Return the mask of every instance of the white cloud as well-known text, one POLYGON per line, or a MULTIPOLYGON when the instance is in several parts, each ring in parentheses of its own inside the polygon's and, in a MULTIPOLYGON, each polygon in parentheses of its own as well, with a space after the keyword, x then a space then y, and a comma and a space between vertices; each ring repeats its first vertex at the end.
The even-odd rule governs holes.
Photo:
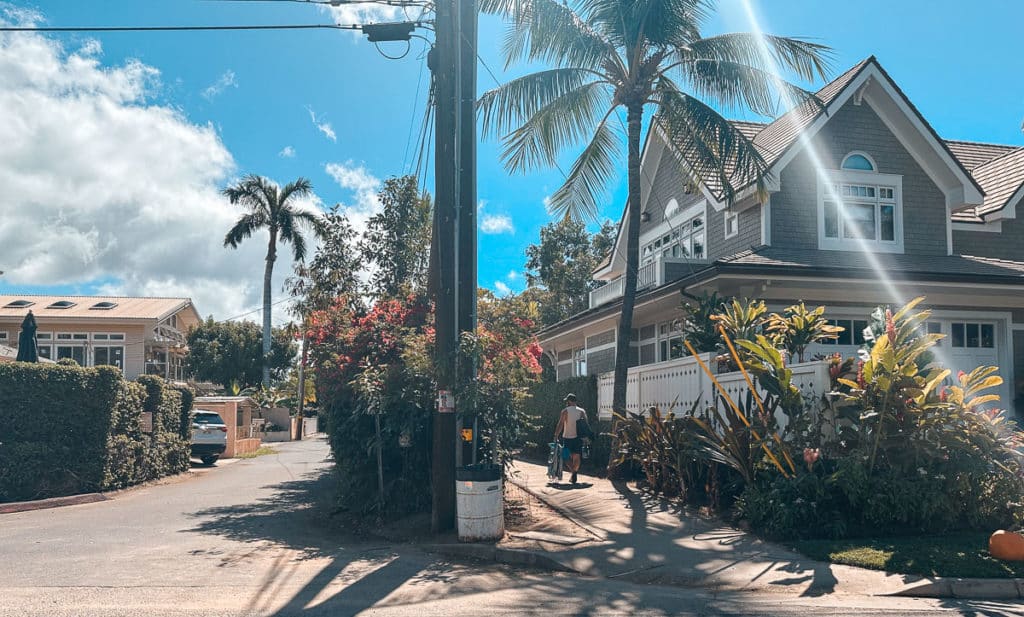
POLYGON ((501 281, 494 281, 494 288, 499 296, 506 296, 511 294, 511 290, 509 286, 501 281))
POLYGON ((321 119, 311 107, 307 106, 306 108, 315 127, 329 139, 333 142, 337 143, 337 136, 331 124, 321 119))
POLYGON ((519 279, 520 277, 520 273, 514 270, 511 270, 506 276, 506 278, 510 281, 515 281, 519 279))
POLYGON ((481 216, 480 223, 480 231, 486 234, 502 234, 506 233, 511 234, 515 232, 511 217, 505 215, 491 214, 481 216))
MULTIPOLYGON (((355 24, 377 23, 391 21, 404 20, 408 19, 403 12, 401 7, 382 4, 368 4, 349 4, 335 7, 321 6, 323 10, 329 11, 335 23, 344 25, 355 24)), ((362 36, 358 31, 354 31, 358 35, 362 36)))
POLYGON ((208 101, 220 95, 226 89, 230 87, 238 88, 238 85, 234 71, 228 69, 212 84, 203 90, 201 94, 208 101))
POLYGON ((296 154, 295 148, 289 145, 284 147, 278 154, 279 157, 286 158, 295 158, 296 154))
MULTIPOLYGON (((223 237, 241 211, 221 197, 219 190, 237 173, 234 160, 212 126, 193 124, 176 108, 147 103, 160 85, 158 70, 133 59, 113 66, 100 65, 98 46, 88 43, 82 51, 69 52, 55 41, 36 34, 0 35, 0 105, 5 119, 0 125, 0 187, 0 267, 5 285, 31 291, 34 286, 66 285, 88 290, 100 285, 101 293, 191 296, 200 312, 226 318, 260 305, 265 244, 258 236, 234 250, 223 248, 223 237)), ((274 278, 274 296, 281 298, 280 284, 292 269, 287 249, 280 251, 274 278)), ((25 22, 7 11, 0 18, 25 22)))

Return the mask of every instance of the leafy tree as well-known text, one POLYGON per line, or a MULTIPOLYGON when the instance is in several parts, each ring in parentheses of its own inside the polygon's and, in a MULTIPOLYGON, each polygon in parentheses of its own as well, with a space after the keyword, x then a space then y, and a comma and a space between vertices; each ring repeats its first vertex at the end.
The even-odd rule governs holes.
POLYGON ((615 240, 616 226, 609 221, 604 222, 597 233, 590 235, 583 222, 572 218, 564 218, 544 226, 540 233, 540 242, 527 248, 527 282, 532 287, 542 287, 545 293, 541 294, 540 317, 542 325, 550 325, 587 309, 589 292, 601 284, 593 280, 592 273, 601 261, 610 251, 615 240))
POLYGON ((243 240, 264 229, 268 231, 269 239, 265 262, 263 289, 263 355, 266 359, 262 372, 262 384, 269 387, 271 376, 269 357, 271 353, 271 281, 277 254, 278 241, 290 243, 295 261, 304 261, 307 252, 303 228, 311 228, 316 236, 321 234, 322 224, 319 216, 315 213, 299 209, 295 203, 297 199, 309 196, 313 190, 310 181, 302 177, 281 188, 266 178, 254 175, 247 175, 236 185, 224 188, 223 193, 232 203, 242 206, 246 211, 226 234, 224 242, 225 247, 237 248, 243 240))
POLYGON ((793 71, 803 80, 825 75, 828 47, 798 39, 738 33, 703 38, 701 31, 712 13, 712 2, 704 0, 574 0, 571 4, 552 0, 483 0, 481 10, 507 15, 511 23, 504 47, 507 65, 521 60, 555 65, 513 80, 482 95, 479 105, 484 125, 490 132, 504 135, 504 157, 507 169, 520 172, 557 164, 557 157, 566 148, 586 144, 551 200, 551 211, 559 216, 596 217, 601 192, 617 174, 619 111, 626 111, 628 202, 625 220, 626 262, 613 391, 613 408, 624 411, 628 354, 639 262, 639 233, 641 209, 641 143, 645 110, 653 109, 650 125, 674 144, 688 144, 680 153, 697 178, 714 177, 715 191, 731 202, 738 190, 751 182, 763 194, 769 167, 750 140, 715 110, 745 107, 762 115, 774 115, 776 95, 781 92, 798 101, 818 101, 811 93, 782 80, 773 71, 775 64, 793 71))
POLYGON ((297 351, 293 338, 283 329, 274 329, 269 354, 263 355, 263 339, 260 327, 252 321, 232 321, 216 322, 211 316, 188 333, 189 352, 187 362, 189 370, 200 380, 206 380, 222 385, 227 393, 259 385, 264 367, 269 369, 271 378, 281 379, 292 364, 297 351))
POLYGON ((427 274, 431 236, 431 202, 429 196, 421 195, 415 175, 388 178, 378 196, 383 210, 369 219, 367 230, 358 245, 368 264, 376 266, 370 285, 370 295, 376 298, 394 298, 425 287, 427 274))
POLYGON ((323 217, 319 246, 310 261, 295 263, 295 275, 286 280, 285 289, 295 299, 292 310, 301 320, 314 311, 330 309, 338 297, 345 297, 353 310, 362 309, 362 286, 358 276, 363 267, 364 259, 357 246, 357 234, 345 214, 339 211, 339 206, 334 205, 323 217))

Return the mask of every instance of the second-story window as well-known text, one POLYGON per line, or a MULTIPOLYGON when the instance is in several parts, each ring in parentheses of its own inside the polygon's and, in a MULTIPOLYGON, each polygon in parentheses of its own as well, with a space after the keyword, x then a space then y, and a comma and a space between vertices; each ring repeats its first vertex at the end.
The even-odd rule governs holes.
POLYGON ((659 256, 664 257, 687 258, 701 260, 706 259, 706 248, 705 215, 702 208, 699 213, 677 222, 672 222, 669 227, 655 239, 643 244, 641 251, 641 260, 642 264, 650 263, 659 256))
POLYGON ((861 153, 852 153, 843 160, 842 169, 823 173, 819 183, 818 216, 819 248, 831 250, 876 250, 890 252, 903 252, 902 215, 902 176, 878 173, 873 161, 861 153))

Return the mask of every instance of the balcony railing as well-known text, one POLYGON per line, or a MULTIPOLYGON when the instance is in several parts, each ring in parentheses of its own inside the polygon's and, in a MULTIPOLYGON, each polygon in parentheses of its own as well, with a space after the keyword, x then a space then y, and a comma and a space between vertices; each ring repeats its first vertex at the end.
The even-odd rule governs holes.
MULTIPOLYGON (((660 286, 672 280, 672 266, 679 264, 687 264, 686 260, 682 258, 658 257, 657 259, 641 266, 638 271, 637 284, 637 292, 660 286)), ((595 308, 619 298, 623 295, 625 279, 623 275, 601 287, 590 292, 590 308, 595 308)))

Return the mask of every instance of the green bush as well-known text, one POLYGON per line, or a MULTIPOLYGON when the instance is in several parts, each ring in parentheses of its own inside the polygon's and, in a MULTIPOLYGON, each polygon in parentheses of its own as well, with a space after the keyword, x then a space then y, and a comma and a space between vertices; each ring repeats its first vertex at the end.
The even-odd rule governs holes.
POLYGON ((176 391, 164 388, 161 381, 147 380, 146 385, 127 382, 115 367, 80 368, 76 366, 18 363, 0 364, 0 502, 36 499, 119 488, 188 468, 188 442, 180 435, 180 418, 183 408, 183 397, 176 391), (154 436, 143 434, 140 423, 140 412, 145 404, 164 411, 167 418, 166 424, 154 423, 154 436))
POLYGON ((602 474, 606 473, 611 451, 611 422, 598 420, 597 389, 597 376, 584 376, 556 382, 552 381, 537 382, 529 386, 529 393, 524 406, 524 414, 529 417, 529 429, 524 436, 522 444, 522 452, 530 457, 546 460, 549 452, 549 447, 566 395, 570 393, 577 395, 577 406, 585 409, 593 431, 598 435, 591 444, 591 457, 582 461, 582 469, 589 472, 602 474))

